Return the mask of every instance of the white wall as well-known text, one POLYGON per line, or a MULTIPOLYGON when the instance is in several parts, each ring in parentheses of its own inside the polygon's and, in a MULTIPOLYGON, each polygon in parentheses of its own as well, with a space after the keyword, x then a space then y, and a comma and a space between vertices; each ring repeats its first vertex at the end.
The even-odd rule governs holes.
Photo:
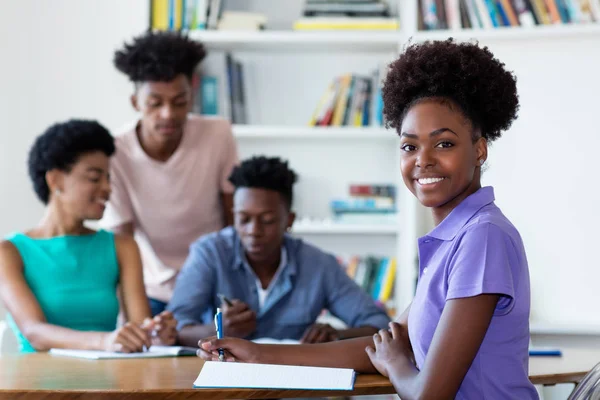
MULTIPOLYGON (((1 1, 0 8, 0 117, 2 124, 0 136, 0 236, 12 231, 30 228, 37 223, 43 209, 35 197, 26 172, 27 151, 34 138, 52 123, 74 117, 96 119, 111 129, 119 126, 134 116, 128 100, 131 89, 129 82, 112 67, 112 52, 133 36, 143 32, 148 26, 148 2, 141 0, 51 0, 1 1)), ((0 304, 0 319, 3 312, 0 304)))
POLYGON ((600 314, 597 307, 600 302, 600 292, 597 288, 600 281, 600 260, 597 255, 600 219, 597 206, 600 202, 600 193, 597 176, 598 149, 600 145, 600 100, 600 33, 590 36, 507 41, 500 43, 489 43, 492 50, 517 75, 521 104, 520 116, 513 128, 492 146, 488 170, 484 177, 484 183, 495 185, 498 204, 521 232, 529 258, 532 292, 532 320, 552 324, 577 325, 600 325, 600 314))

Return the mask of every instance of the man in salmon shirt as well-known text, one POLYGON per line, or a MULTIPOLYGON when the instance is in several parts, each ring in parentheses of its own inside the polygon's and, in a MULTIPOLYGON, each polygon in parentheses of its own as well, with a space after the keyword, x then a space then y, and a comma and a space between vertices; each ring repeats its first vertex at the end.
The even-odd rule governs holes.
POLYGON ((141 117, 116 136, 116 153, 111 162, 111 175, 112 193, 101 225, 116 232, 134 235, 140 249, 144 270, 144 280, 153 315, 161 313, 172 295, 176 277, 188 254, 189 245, 200 236, 221 229, 232 222, 232 199, 233 187, 227 179, 239 159, 230 123, 223 119, 190 114, 194 96, 192 81, 195 69, 206 54, 203 45, 175 32, 149 32, 136 38, 114 54, 114 66, 134 83, 134 92, 131 96, 131 103, 141 117))

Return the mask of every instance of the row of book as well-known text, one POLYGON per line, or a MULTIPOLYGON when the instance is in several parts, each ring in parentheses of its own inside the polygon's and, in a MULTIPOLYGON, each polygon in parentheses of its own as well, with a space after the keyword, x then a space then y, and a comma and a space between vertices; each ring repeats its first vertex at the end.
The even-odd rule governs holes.
POLYGON ((338 198, 330 200, 330 208, 335 222, 342 223, 363 223, 368 221, 372 223, 395 223, 397 210, 396 205, 396 186, 389 184, 351 184, 349 187, 349 196, 342 198, 338 198))
POLYGON ((390 16, 390 9, 388 3, 382 0, 363 0, 359 1, 345 0, 306 0, 303 10, 303 17, 295 21, 293 28, 296 30, 397 30, 399 27, 398 19, 390 16))
POLYGON ((151 28, 154 30, 180 30, 203 29, 216 29, 222 6, 222 0, 151 0, 151 8, 150 12, 151 28))
POLYGON ((561 24, 581 24, 595 22, 600 22, 600 0, 419 0, 419 7, 418 24, 420 30, 453 29, 469 28, 482 29, 490 29, 498 27, 510 27, 561 24))
POLYGON ((197 76, 194 83, 196 96, 195 97, 194 112, 203 115, 221 115, 228 119, 234 124, 247 124, 246 99, 244 87, 244 68, 242 63, 234 58, 230 53, 225 54, 226 70, 226 83, 228 97, 226 102, 220 103, 219 98, 219 85, 218 78, 214 76, 201 74, 197 76), (224 105, 224 110, 219 110, 219 104, 224 105))
POLYGON ((352 256, 345 260, 339 256, 339 263, 344 266, 349 277, 353 280, 375 300, 381 304, 385 304, 393 298, 396 272, 396 258, 384 257, 379 257, 372 255, 362 256, 352 256))
POLYGON ((366 76, 355 74, 347 74, 334 78, 322 95, 309 122, 309 126, 352 126, 356 127, 373 126, 384 126, 383 109, 383 104, 381 92, 382 79, 385 72, 383 64, 366 76))

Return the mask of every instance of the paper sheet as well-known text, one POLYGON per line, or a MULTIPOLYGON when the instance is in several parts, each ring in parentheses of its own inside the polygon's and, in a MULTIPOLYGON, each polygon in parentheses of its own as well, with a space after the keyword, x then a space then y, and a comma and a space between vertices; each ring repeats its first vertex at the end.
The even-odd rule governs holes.
POLYGON ((326 390, 352 390, 354 386, 355 374, 353 369, 313 367, 278 365, 206 361, 198 377, 194 383, 195 388, 244 388, 326 390))

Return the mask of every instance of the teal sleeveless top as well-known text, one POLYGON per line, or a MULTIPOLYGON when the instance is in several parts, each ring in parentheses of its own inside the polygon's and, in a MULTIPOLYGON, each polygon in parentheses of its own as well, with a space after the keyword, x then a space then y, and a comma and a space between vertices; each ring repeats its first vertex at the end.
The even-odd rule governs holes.
MULTIPOLYGON (((119 270, 113 233, 101 230, 93 234, 60 236, 46 239, 33 239, 21 233, 14 234, 7 238, 18 250, 23 262, 25 279, 41 307, 48 323, 80 331, 112 331, 116 329, 119 306, 117 295, 117 287, 119 280, 119 270)), ((19 330, 11 316, 7 314, 7 322, 17 337, 21 352, 36 352, 19 330)))

